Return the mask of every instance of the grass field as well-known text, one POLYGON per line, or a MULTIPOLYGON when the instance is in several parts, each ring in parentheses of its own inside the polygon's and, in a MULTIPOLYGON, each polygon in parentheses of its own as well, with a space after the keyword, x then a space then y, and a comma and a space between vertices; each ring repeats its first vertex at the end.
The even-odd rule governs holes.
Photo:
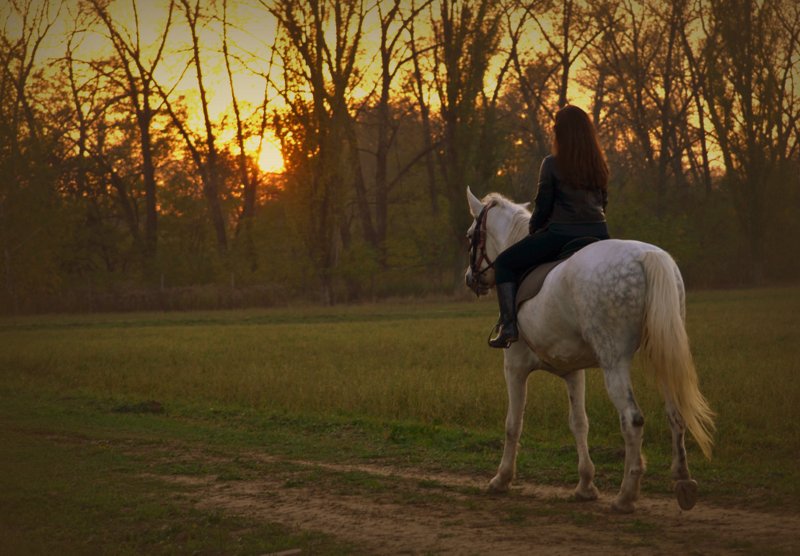
MULTIPOLYGON (((326 462, 378 462, 491 476, 500 458, 506 402, 501 353, 485 347, 485 337, 496 316, 493 301, 444 304, 409 304, 200 313, 120 314, 12 318, 0 320, 0 435, 3 448, 0 503, 0 544, 24 552, 46 552, 67 546, 80 553, 107 543, 118 551, 193 551, 198 546, 235 546, 242 553, 270 552, 286 546, 301 546, 313 553, 351 552, 351 548, 323 535, 287 530, 196 509, 187 513, 178 499, 163 505, 164 486, 155 487, 148 474, 206 472, 185 458, 164 456, 165 445, 201 445, 213 451, 268 449, 270 454, 326 462)), ((796 509, 800 503, 800 426, 800 288, 690 293, 688 301, 688 327, 702 388, 718 415, 714 459, 709 463, 690 445, 690 464, 706 497, 724 504, 796 509)), ((520 480, 569 486, 576 480, 575 446, 567 425, 567 399, 561 379, 537 372, 532 376, 518 472, 520 480)), ((589 371, 587 391, 591 446, 601 489, 616 489, 622 470, 617 416, 605 394, 599 371, 589 371)), ((644 492, 668 493, 669 433, 653 379, 637 364, 634 381, 637 397, 647 419, 644 448, 650 462, 644 492)), ((222 477, 248 474, 248 465, 221 465, 213 471, 222 477)))

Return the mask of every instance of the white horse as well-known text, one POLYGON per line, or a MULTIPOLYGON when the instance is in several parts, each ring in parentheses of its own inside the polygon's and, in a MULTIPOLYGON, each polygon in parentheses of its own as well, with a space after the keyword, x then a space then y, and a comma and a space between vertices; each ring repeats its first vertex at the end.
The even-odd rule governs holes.
MULTIPOLYGON (((546 370, 565 379, 570 404, 569 424, 577 442, 579 482, 574 495, 579 500, 595 500, 599 494, 593 483, 594 469, 588 450, 588 421, 585 409, 585 367, 602 367, 607 392, 619 414, 620 426, 625 442, 624 478, 611 509, 626 513, 634 511, 645 463, 641 453, 644 418, 634 396, 629 372, 634 354, 640 347, 653 371, 664 400, 672 435, 673 455, 671 469, 677 500, 684 510, 695 505, 697 485, 690 477, 683 437, 688 427, 706 457, 710 457, 714 414, 699 389, 685 327, 685 295, 681 275, 671 256, 657 247, 637 241, 605 240, 587 246, 554 269, 547 277, 537 296, 521 305, 518 312, 519 340, 504 351, 504 370, 508 393, 505 447, 498 471, 488 487, 494 492, 506 492, 515 474, 516 457, 522 426, 528 375, 535 370, 546 370)), ((481 201, 466 188, 470 211, 475 220, 469 230, 469 236, 481 239, 473 243, 471 263, 465 283, 479 295, 495 285, 492 262, 499 253, 527 235, 530 215, 525 205, 516 204, 497 194, 490 194, 481 201)))

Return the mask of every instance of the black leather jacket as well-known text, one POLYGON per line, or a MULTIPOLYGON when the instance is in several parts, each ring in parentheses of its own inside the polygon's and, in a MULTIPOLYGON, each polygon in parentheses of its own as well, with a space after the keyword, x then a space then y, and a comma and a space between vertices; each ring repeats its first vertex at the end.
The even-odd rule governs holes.
POLYGON ((561 179, 554 156, 550 155, 543 160, 541 167, 534 209, 530 222, 530 234, 535 233, 545 228, 550 224, 588 224, 606 222, 604 210, 607 204, 607 191, 592 189, 592 190, 573 187, 567 184, 561 179))

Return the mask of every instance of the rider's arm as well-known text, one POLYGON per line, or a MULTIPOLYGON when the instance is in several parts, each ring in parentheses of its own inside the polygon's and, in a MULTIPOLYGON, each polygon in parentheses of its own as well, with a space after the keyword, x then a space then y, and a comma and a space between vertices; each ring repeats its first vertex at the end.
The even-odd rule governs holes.
POLYGON ((531 234, 536 233, 546 225, 549 219, 553 209, 555 196, 555 179, 552 166, 555 162, 554 157, 548 156, 543 160, 540 170, 537 193, 535 199, 535 206, 531 218, 529 226, 529 230, 531 234))

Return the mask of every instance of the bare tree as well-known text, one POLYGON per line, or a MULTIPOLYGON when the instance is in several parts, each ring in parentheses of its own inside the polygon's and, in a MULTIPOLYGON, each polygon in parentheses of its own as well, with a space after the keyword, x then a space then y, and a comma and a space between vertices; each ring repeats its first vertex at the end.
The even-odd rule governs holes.
MULTIPOLYGON (((415 18, 410 18, 408 29, 409 39, 408 44, 413 64, 413 72, 410 81, 414 99, 418 107, 425 152, 424 156, 427 176, 429 196, 432 214, 437 215, 439 211, 436 172, 434 154, 434 135, 431 118, 430 100, 426 92, 432 88, 427 86, 423 74, 421 57, 426 49, 421 48, 420 39, 416 33, 415 18)), ((412 0, 412 11, 417 9, 416 2, 412 0)))
POLYGON ((552 2, 537 2, 524 8, 536 23, 540 32, 540 36, 549 47, 544 57, 554 61, 548 73, 558 78, 558 97, 557 106, 561 107, 569 103, 569 88, 572 68, 585 51, 605 29, 603 22, 594 19, 591 7, 592 2, 579 2, 575 0, 561 0, 552 2), (541 15, 549 13, 550 17, 541 15))
POLYGON ((673 1, 667 9, 656 3, 641 3, 629 0, 604 4, 598 14, 603 20, 604 36, 590 51, 590 63, 598 84, 602 84, 609 117, 617 120, 616 134, 624 138, 628 134, 632 140, 628 145, 643 161, 647 176, 653 180, 656 192, 655 209, 657 214, 664 215, 665 195, 670 177, 677 183, 685 183, 682 155, 685 150, 685 137, 677 132, 686 127, 692 101, 690 84, 684 77, 687 71, 684 52, 680 45, 685 19, 686 1, 673 1))
POLYGON ((507 13, 508 25, 512 35, 510 54, 515 82, 506 95, 506 102, 513 111, 517 105, 522 109, 516 112, 522 116, 515 119, 517 123, 516 142, 521 146, 527 166, 531 166, 531 171, 522 173, 525 178, 524 191, 519 191, 520 194, 530 194, 532 183, 535 179, 531 172, 536 170, 531 160, 539 160, 550 152, 551 142, 549 128, 557 105, 554 99, 553 79, 560 65, 552 63, 552 56, 550 51, 530 53, 524 51, 520 39, 527 30, 526 24, 535 10, 545 10, 547 3, 540 2, 523 6, 507 13))
MULTIPOLYGON (((209 110, 209 102, 203 74, 203 66, 201 61, 198 28, 202 16, 200 10, 200 0, 194 0, 194 5, 188 0, 179 0, 185 19, 190 31, 191 37, 192 62, 194 66, 204 124, 205 132, 203 139, 205 150, 204 157, 183 123, 178 126, 200 171, 203 184, 203 189, 208 205, 213 227, 216 235, 218 251, 225 253, 228 247, 227 228, 221 205, 221 192, 222 186, 219 168, 218 151, 214 129, 209 110)), ((177 123, 174 110, 170 109, 173 119, 177 123)))
POLYGON ((48 128, 46 108, 40 105, 38 95, 43 89, 41 72, 37 65, 40 61, 42 45, 60 14, 64 4, 23 0, 0 8, 0 16, 5 18, 0 27, 0 177, 0 244, 4 285, 0 299, 7 310, 17 311, 26 294, 34 294, 52 285, 56 278, 56 262, 53 251, 57 244, 52 240, 58 236, 57 207, 57 182, 52 173, 61 163, 57 150, 56 130, 48 128))
MULTIPOLYGON (((230 25, 228 18, 228 0, 223 0, 223 38, 222 47, 236 127, 236 142, 238 149, 238 173, 243 193, 242 206, 236 226, 236 232, 237 238, 244 229, 247 255, 250 260, 251 271, 257 267, 253 231, 253 223, 256 211, 256 198, 258 179, 251 160, 248 156, 245 149, 245 119, 242 115, 234 82, 234 72, 231 61, 234 57, 231 52, 228 37, 228 29, 230 25)), ((270 100, 269 78, 274 66, 275 44, 270 50, 270 56, 267 69, 264 75, 265 85, 263 100, 258 109, 260 116, 256 135, 259 139, 258 151, 255 155, 256 160, 260 156, 267 125, 267 117, 270 100)))
MULTIPOLYGON (((699 162, 693 148, 694 141, 686 141, 687 155, 690 162, 692 169, 696 176, 696 181, 700 181, 703 185, 706 198, 710 196, 712 189, 712 181, 709 148, 709 137, 707 131, 707 121, 706 108, 703 96, 705 78, 706 62, 697 56, 697 49, 690 40, 689 25, 689 19, 696 21, 700 18, 699 9, 692 15, 687 14, 687 23, 679 26, 681 45, 686 56, 691 92, 697 118, 696 133, 696 141, 699 145, 699 162)), ((690 126, 686 126, 687 132, 690 126)))
POLYGON ((400 0, 393 0, 387 9, 379 2, 377 7, 380 27, 379 49, 380 61, 379 95, 376 107, 377 117, 377 137, 375 154, 375 191, 376 239, 382 265, 386 266, 386 244, 388 223, 389 196, 392 189, 399 181, 421 158, 432 154, 433 144, 425 145, 420 153, 415 156, 396 172, 393 178, 389 178, 389 155, 400 128, 399 123, 392 115, 393 110, 392 99, 393 83, 400 70, 417 56, 406 56, 402 51, 403 43, 400 42, 405 33, 413 29, 414 22, 433 0, 426 0, 418 6, 413 5, 407 13, 403 12, 400 0))
MULTIPOLYGON (((438 101, 441 130, 441 148, 437 149, 439 167, 444 183, 444 192, 448 201, 451 230, 456 253, 460 254, 463 234, 468 225, 468 217, 462 206, 464 187, 468 184, 483 188, 494 178, 499 164, 496 119, 497 104, 504 80, 511 63, 511 56, 501 51, 500 44, 506 30, 504 26, 504 6, 488 0, 477 0, 466 2, 444 0, 429 8, 434 39, 430 62, 434 91, 438 101), (490 66, 500 53, 504 54, 499 69, 494 76, 494 86, 489 86, 490 66)), ((461 273, 463 260, 458 254, 453 260, 454 277, 461 273)), ((426 98, 421 94, 417 94, 418 101, 426 98)))
MULTIPOLYGON (((124 81, 117 78, 119 65, 107 60, 95 60, 83 63, 75 57, 75 49, 81 31, 77 28, 83 15, 77 14, 76 27, 71 33, 67 41, 64 64, 71 105, 70 120, 74 121, 74 132, 64 134, 74 136, 74 147, 71 159, 75 173, 73 194, 88 203, 86 225, 99 234, 94 228, 104 217, 102 208, 104 196, 113 191, 116 197, 116 204, 132 240, 137 256, 144 253, 136 200, 130 177, 122 174, 126 159, 136 160, 136 156, 123 156, 119 151, 119 146, 126 141, 119 140, 109 145, 109 128, 130 126, 120 126, 119 122, 128 123, 128 111, 123 109, 123 116, 115 121, 114 110, 119 108, 129 96, 124 81)), ((103 256, 107 269, 112 272, 114 265, 110 256, 103 256)), ((140 165, 131 174, 141 176, 142 172, 140 165)))
POLYGON ((164 50, 171 25, 174 3, 170 0, 167 7, 168 13, 159 38, 157 48, 151 59, 147 60, 142 43, 138 2, 132 2, 134 28, 132 32, 113 19, 109 12, 107 3, 100 0, 90 0, 91 9, 101 20, 117 55, 124 77, 124 90, 138 126, 140 147, 142 160, 141 171, 145 193, 145 218, 144 253, 147 259, 153 259, 157 248, 157 186, 155 174, 156 168, 153 151, 152 123, 156 112, 154 105, 155 84, 153 75, 163 58, 164 50))
POLYGON ((261 3, 279 21, 282 37, 278 52, 283 64, 282 83, 278 84, 278 90, 289 109, 274 120, 280 138, 290 180, 294 182, 291 188, 305 214, 295 213, 301 223, 306 246, 316 266, 322 289, 322 298, 327 303, 334 303, 334 275, 341 245, 350 243, 350 221, 345 212, 344 201, 349 192, 342 186, 352 183, 365 239, 374 245, 374 236, 363 178, 356 148, 353 116, 350 112, 349 99, 358 77, 357 64, 363 31, 365 12, 362 0, 312 0, 305 4, 284 0, 261 3), (325 30, 332 30, 332 37, 328 38, 325 30))
POLYGON ((765 276, 765 247, 776 220, 773 216, 781 205, 780 186, 796 174, 799 143, 800 101, 798 90, 800 71, 800 10, 795 3, 781 0, 720 2, 711 0, 705 4, 703 26, 706 33, 702 57, 707 61, 702 86, 717 144, 724 162, 726 183, 733 194, 735 208, 746 237, 753 270, 753 280, 760 282, 765 276))

